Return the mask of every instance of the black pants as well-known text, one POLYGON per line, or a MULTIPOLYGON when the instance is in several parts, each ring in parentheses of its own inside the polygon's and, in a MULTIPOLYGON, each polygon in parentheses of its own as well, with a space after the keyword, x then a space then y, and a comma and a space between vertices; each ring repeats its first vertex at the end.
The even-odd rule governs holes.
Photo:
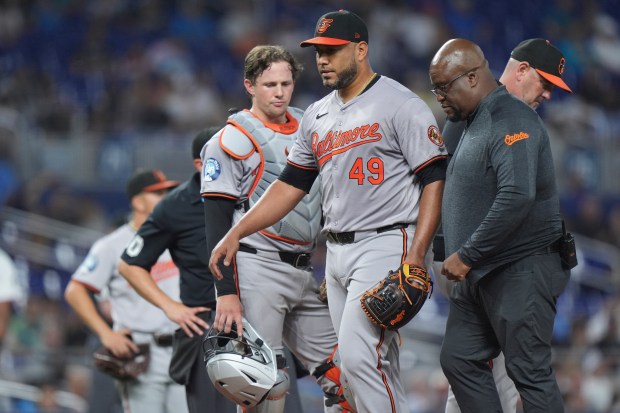
POLYGON ((187 384, 185 385, 188 408, 190 413, 236 413, 236 404, 226 398, 216 390, 209 377, 203 360, 203 356, 201 347, 203 336, 195 336, 192 338, 200 343, 194 347, 195 351, 195 360, 192 366, 187 384))
POLYGON ((457 284, 450 300, 450 309, 441 354, 441 365, 463 413, 474 412, 503 412, 488 361, 504 351, 507 371, 521 395, 524 412, 559 413, 564 411, 562 399, 551 364, 551 344, 557 299, 566 286, 571 272, 562 269, 559 254, 553 253, 544 255, 532 255, 490 273, 474 285, 466 281, 457 284))

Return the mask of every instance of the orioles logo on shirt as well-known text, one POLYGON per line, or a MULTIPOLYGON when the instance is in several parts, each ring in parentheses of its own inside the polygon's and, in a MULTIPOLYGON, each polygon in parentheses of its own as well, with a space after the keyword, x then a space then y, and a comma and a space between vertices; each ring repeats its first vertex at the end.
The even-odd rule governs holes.
POLYGON ((436 125, 432 125, 428 128, 427 133, 427 135, 431 142, 440 147, 445 145, 442 137, 436 125))
POLYGON ((510 146, 516 142, 525 139, 529 138, 529 134, 528 134, 524 132, 520 132, 512 135, 505 135, 504 142, 509 146, 510 146))

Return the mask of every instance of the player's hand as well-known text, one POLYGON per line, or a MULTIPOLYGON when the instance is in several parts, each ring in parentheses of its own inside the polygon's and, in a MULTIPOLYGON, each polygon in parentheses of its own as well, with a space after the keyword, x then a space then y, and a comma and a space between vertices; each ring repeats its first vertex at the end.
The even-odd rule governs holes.
POLYGON ((239 239, 233 231, 229 231, 224 238, 221 239, 213 250, 209 262, 209 267, 213 276, 218 280, 224 279, 219 267, 219 263, 223 260, 223 265, 230 266, 233 259, 239 248, 239 239))
POLYGON ((178 324, 188 337, 193 337, 194 333, 198 335, 202 335, 204 331, 208 330, 210 327, 207 323, 196 315, 196 314, 212 310, 206 307, 188 307, 178 302, 173 302, 163 309, 168 318, 178 324))
POLYGON ((464 280, 470 271, 471 267, 465 264, 460 258, 456 252, 446 258, 443 264, 441 273, 446 276, 449 280, 454 281, 460 282, 464 280))
POLYGON ((108 349, 111 353, 117 357, 128 357, 139 352, 138 346, 130 338, 131 331, 125 328, 117 331, 111 331, 102 335, 100 339, 104 347, 108 349))
POLYGON ((238 296, 234 293, 229 295, 225 295, 217 298, 216 313, 213 324, 213 328, 218 331, 222 331, 227 334, 231 331, 233 322, 236 323, 237 332, 240 337, 242 336, 243 326, 242 324, 243 308, 238 296))

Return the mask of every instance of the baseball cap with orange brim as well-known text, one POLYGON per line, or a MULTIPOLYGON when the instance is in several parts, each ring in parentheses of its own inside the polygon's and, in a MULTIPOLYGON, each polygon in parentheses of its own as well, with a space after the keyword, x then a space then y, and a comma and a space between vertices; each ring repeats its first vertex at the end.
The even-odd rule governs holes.
POLYGON ((345 45, 352 42, 356 43, 363 42, 368 43, 368 32, 366 24, 360 17, 353 13, 345 10, 334 11, 327 13, 319 18, 315 30, 315 37, 304 41, 300 43, 301 48, 316 45, 338 46, 345 45))
POLYGON ((537 38, 522 41, 511 53, 511 58, 523 62, 528 62, 530 66, 534 68, 539 75, 554 85, 568 92, 573 93, 567 84, 563 81, 561 77, 565 70, 566 60, 561 51, 545 39, 537 38))
POLYGON ((162 171, 156 169, 145 171, 137 171, 128 181, 126 189, 128 198, 130 199, 139 194, 145 192, 155 192, 173 188, 179 185, 178 181, 169 180, 162 171))

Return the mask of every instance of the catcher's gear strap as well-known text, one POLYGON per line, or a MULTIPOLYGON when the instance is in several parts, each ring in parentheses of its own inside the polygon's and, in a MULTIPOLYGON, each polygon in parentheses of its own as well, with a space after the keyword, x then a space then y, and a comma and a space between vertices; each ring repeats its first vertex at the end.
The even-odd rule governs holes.
POLYGON ((346 399, 344 395, 344 390, 340 379, 341 377, 341 371, 334 361, 338 346, 335 346, 334 350, 327 360, 316 368, 312 374, 317 380, 323 376, 330 381, 336 384, 337 393, 330 393, 324 392, 325 396, 325 404, 327 408, 335 404, 340 404, 344 413, 350 412, 353 413, 355 411, 346 399))

